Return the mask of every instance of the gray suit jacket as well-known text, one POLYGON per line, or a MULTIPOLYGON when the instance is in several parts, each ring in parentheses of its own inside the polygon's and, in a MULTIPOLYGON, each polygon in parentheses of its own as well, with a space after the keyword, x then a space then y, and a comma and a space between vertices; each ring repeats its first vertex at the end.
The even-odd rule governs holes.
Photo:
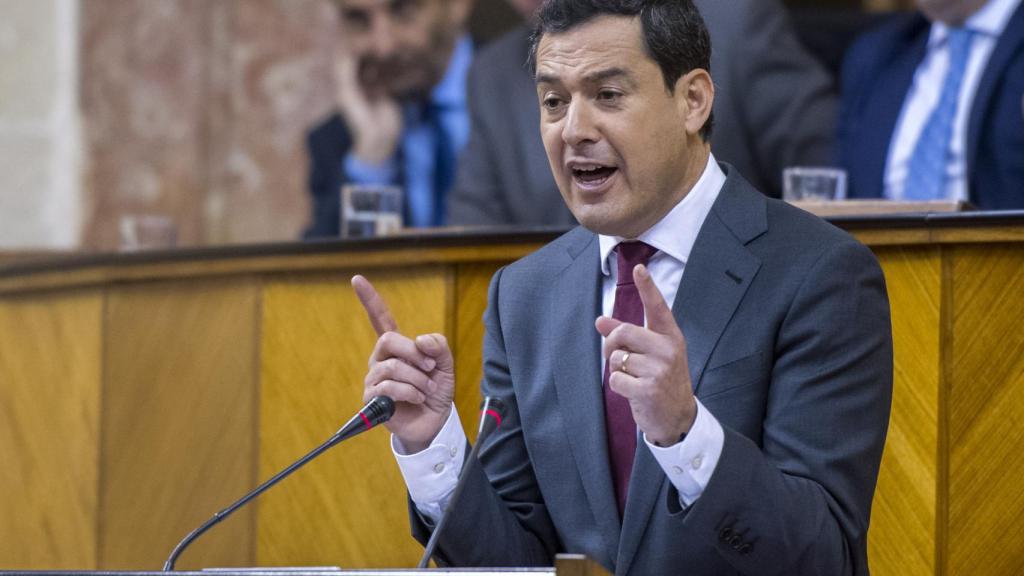
MULTIPOLYGON (((866 539, 871 503, 888 422, 892 380, 891 327, 883 274, 870 250, 822 220, 759 194, 729 166, 727 182, 700 231, 672 308, 686 337, 690 374, 697 396, 725 428, 725 442, 720 461, 703 495, 687 510, 681 510, 676 491, 642 441, 638 447, 624 519, 618 516, 605 443, 599 337, 593 325, 602 299, 598 244, 595 234, 578 227, 537 252, 499 271, 492 280, 485 322, 483 394, 504 398, 510 408, 503 424, 482 449, 480 462, 467 465, 468 484, 440 541, 440 558, 456 566, 550 565, 556 552, 584 553, 620 575, 867 575, 866 539)), ((413 512, 413 534, 425 540, 430 528, 413 512)))
MULTIPOLYGON (((829 73, 800 46, 784 7, 776 0, 696 0, 711 33, 713 45, 712 72, 717 90, 712 148, 718 160, 733 164, 760 190, 778 198, 781 193, 782 170, 788 166, 830 164, 832 159, 837 100, 829 73)), ((468 85, 472 129, 470 139, 459 165, 456 184, 449 201, 449 223, 456 225, 570 225, 576 222, 563 203, 553 179, 539 133, 540 113, 533 80, 526 66, 529 31, 524 26, 481 50, 471 72, 468 85)))

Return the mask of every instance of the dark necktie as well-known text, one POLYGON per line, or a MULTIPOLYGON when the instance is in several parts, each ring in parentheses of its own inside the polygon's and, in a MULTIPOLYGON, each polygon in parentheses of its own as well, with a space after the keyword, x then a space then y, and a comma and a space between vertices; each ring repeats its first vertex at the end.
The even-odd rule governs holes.
MULTIPOLYGON (((611 390, 608 385, 610 374, 610 362, 606 362, 604 374, 604 396, 608 449, 613 481, 620 517, 624 514, 631 472, 636 449, 637 436, 636 427, 628 400, 611 390)), ((613 318, 639 326, 644 326, 644 309, 638 290, 633 281, 633 269, 639 264, 646 264, 657 250, 642 242, 623 242, 615 248, 617 255, 617 281, 613 312, 613 318)))
POLYGON ((434 135, 435 153, 434 192, 433 226, 443 226, 446 220, 447 196, 453 184, 455 172, 455 154, 452 141, 444 124, 444 116, 449 110, 440 104, 431 104, 428 116, 434 135))

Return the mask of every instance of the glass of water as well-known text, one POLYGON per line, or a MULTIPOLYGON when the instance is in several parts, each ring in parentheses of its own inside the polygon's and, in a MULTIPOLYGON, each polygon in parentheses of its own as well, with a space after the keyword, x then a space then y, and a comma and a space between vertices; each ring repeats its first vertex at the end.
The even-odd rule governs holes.
POLYGON ((173 219, 167 216, 159 215, 151 215, 129 214, 121 217, 119 222, 120 242, 120 250, 129 252, 143 250, 166 249, 174 248, 177 244, 177 227, 173 219))
POLYGON ((367 238, 391 235, 401 231, 403 223, 402 210, 403 192, 401 187, 382 185, 347 185, 342 188, 341 201, 341 237, 346 238, 367 238))
POLYGON ((847 175, 845 170, 827 167, 791 167, 784 170, 784 185, 783 198, 787 201, 823 201, 846 199, 847 175))

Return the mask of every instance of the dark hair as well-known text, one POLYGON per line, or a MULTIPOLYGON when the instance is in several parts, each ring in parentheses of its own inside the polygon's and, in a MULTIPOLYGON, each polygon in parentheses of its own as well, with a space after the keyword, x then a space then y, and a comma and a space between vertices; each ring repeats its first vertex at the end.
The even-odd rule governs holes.
MULTIPOLYGON (((695 69, 710 70, 711 52, 711 39, 704 20, 691 0, 545 0, 537 15, 537 22, 531 39, 530 64, 535 69, 537 48, 544 34, 567 32, 601 15, 614 15, 640 18, 646 52, 660 67, 667 90, 674 93, 676 82, 684 75, 695 69)), ((713 114, 701 129, 700 134, 705 141, 710 140, 713 124, 713 114)))

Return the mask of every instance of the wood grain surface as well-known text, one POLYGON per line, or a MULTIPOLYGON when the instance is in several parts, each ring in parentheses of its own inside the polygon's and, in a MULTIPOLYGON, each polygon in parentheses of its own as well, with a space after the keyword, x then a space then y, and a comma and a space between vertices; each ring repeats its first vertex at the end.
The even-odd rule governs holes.
POLYGON ((869 539, 869 560, 873 575, 920 575, 935 574, 937 548, 937 483, 939 476, 940 321, 942 301, 941 259, 938 251, 922 248, 886 248, 877 251, 885 272, 892 316, 894 347, 894 372, 893 399, 888 434, 873 505, 869 539))
MULTIPOLYGON (((462 264, 457 269, 454 336, 454 352, 456 356, 456 369, 457 385, 456 404, 460 414, 468 419, 472 414, 475 419, 480 412, 481 395, 480 386, 483 376, 482 344, 485 332, 483 318, 487 305, 488 290, 491 278, 500 266, 496 263, 462 264)), ((463 423, 471 442, 476 439, 478 420, 463 423)))
MULTIPOLYGON (((268 477, 325 440, 361 406, 363 380, 376 337, 350 286, 348 271, 330 275, 273 279, 265 288, 262 332, 260 465, 261 477, 268 477)), ((401 475, 391 453, 387 431, 380 428, 338 446, 265 495, 259 503, 258 564, 264 566, 289 565, 326 565, 346 567, 412 567, 423 550, 409 535, 408 514, 401 475)), ((454 278, 444 267, 411 267, 367 275, 388 303, 402 333, 411 335, 447 331, 454 278)))
POLYGON ((102 297, 99 292, 74 292, 29 299, 0 300, 0 568, 96 569, 97 563, 98 488, 100 481, 99 461, 102 297))
MULTIPOLYGON (((255 356, 257 348, 258 283, 242 277, 232 282, 213 281, 146 283, 116 288, 109 296, 106 313, 107 335, 104 354, 105 380, 102 409, 104 427, 101 444, 102 464, 100 494, 101 509, 99 565, 105 569, 159 570, 176 543, 197 526, 255 486, 257 441, 255 356)), ((248 507, 216 527, 181 556, 179 569, 213 566, 248 566, 254 561, 254 509, 248 507)))
POLYGON ((1024 256, 1019 245, 994 245, 987 247, 955 247, 952 258, 952 346, 948 357, 949 409, 948 430, 949 452, 949 549, 947 574, 1024 575, 1024 396, 1024 256))

